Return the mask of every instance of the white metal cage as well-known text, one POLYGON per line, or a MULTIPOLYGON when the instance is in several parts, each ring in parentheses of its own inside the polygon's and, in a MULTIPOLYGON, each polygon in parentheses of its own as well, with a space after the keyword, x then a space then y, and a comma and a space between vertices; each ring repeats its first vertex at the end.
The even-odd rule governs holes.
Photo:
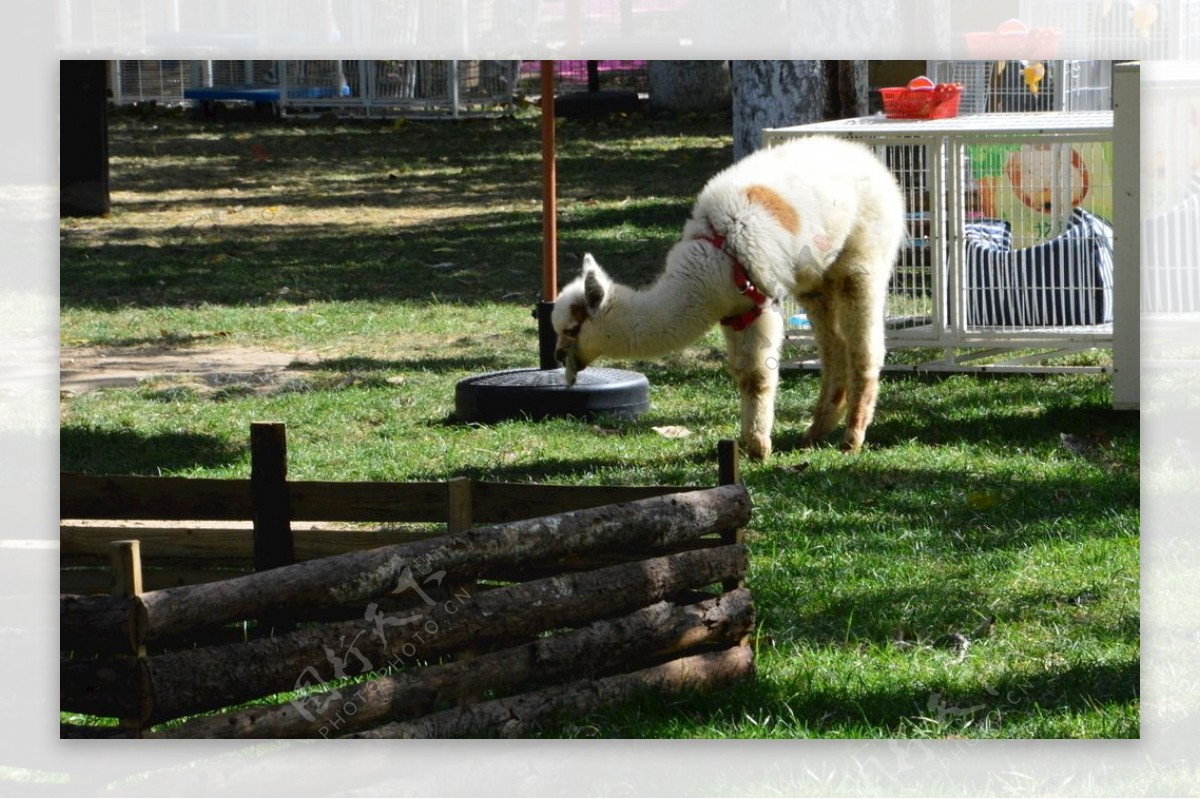
MULTIPOLYGON (((936 348, 940 355, 919 365, 931 369, 977 369, 986 356, 988 369, 1057 370, 1077 367, 1045 364, 1050 357, 1112 345, 1114 300, 1112 112, 1048 113, 988 114, 942 120, 896 121, 878 116, 765 131, 766 146, 795 136, 830 134, 865 142, 889 166, 905 193, 910 236, 900 255, 891 284, 886 311, 888 349, 936 348)), ((790 302, 784 307, 789 342, 804 348, 815 344, 800 306, 790 302)))
POLYGON ((175 61, 123 60, 111 62, 110 79, 114 102, 119 105, 151 101, 164 104, 185 104, 200 93, 210 101, 273 103, 285 113, 329 109, 350 115, 409 115, 418 113, 456 116, 460 114, 508 108, 514 97, 519 61, 351 60, 227 60, 175 61))
POLYGON ((929 60, 926 75, 937 83, 957 83, 963 86, 959 109, 959 115, 984 113, 1050 111, 1091 111, 1112 110, 1112 62, 1102 60, 1052 60, 1033 62, 994 60, 929 60))
POLYGON ((1157 64, 1147 69, 1143 100, 1147 118, 1155 121, 1150 135, 1145 140, 1141 179, 1143 269, 1141 277, 1141 308, 1149 322, 1175 317, 1185 318, 1200 311, 1200 64, 1157 64))
POLYGON ((1079 57, 1109 59, 1186 59, 1200 57, 1200 0, 1055 0, 1051 2, 1021 0, 1018 16, 1032 27, 1051 28, 1060 31, 1059 52, 1079 57))

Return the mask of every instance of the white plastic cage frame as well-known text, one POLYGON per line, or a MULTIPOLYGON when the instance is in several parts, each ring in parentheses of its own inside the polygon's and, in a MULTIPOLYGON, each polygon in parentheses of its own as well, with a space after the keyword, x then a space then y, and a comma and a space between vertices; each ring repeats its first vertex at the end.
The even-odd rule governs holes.
POLYGON ((1050 28, 1060 31, 1059 53, 1099 59, 1186 59, 1200 57, 1200 0, 1055 0, 1051 2, 1036 0, 1020 0, 1018 17, 1031 27, 1050 28))
MULTIPOLYGON (((1111 225, 1113 216, 1112 111, 1072 113, 988 114, 940 120, 904 121, 875 116, 764 131, 764 145, 770 146, 795 136, 834 135, 867 143, 892 170, 905 193, 910 236, 899 257, 887 300, 885 325, 888 350, 933 348, 939 356, 913 365, 889 364, 888 368, 951 371, 1109 371, 1108 365, 1047 363, 1064 355, 1112 346, 1115 282, 1112 229, 1091 221, 1093 217, 1111 225), (1007 240, 990 259, 967 246, 991 230, 986 220, 1004 220, 1009 227, 1007 240), (1079 241, 1087 245, 1083 250, 1057 243, 1079 241), (1075 206, 1083 207, 1089 222, 1083 225, 1075 206)), ((816 346, 800 306, 789 300, 784 304, 788 343, 802 350, 816 346)), ((791 366, 816 367, 820 362, 802 355, 791 366)))
POLYGON ((959 115, 989 113, 1051 111, 1099 111, 1112 109, 1112 62, 1107 60, 1049 60, 1040 62, 1042 73, 1040 80, 1027 80, 1022 62, 1014 60, 928 60, 926 64, 926 76, 938 83, 957 83, 963 86, 959 109, 959 115))
POLYGON ((1143 269, 1141 277, 1141 310, 1147 323, 1175 322, 1196 325, 1200 311, 1200 64, 1160 64, 1146 65, 1143 92, 1147 118, 1155 121, 1145 142, 1141 179, 1143 269))

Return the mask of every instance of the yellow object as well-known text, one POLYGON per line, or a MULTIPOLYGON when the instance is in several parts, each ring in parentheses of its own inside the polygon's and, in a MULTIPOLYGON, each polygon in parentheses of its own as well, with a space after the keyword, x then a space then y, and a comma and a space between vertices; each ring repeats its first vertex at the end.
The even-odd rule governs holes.
POLYGON ((1157 19, 1158 15, 1158 7, 1156 3, 1146 3, 1135 7, 1132 11, 1132 17, 1133 23, 1143 40, 1148 40, 1150 36, 1150 31, 1157 19))
POLYGON ((1040 84, 1045 75, 1045 68, 1043 63, 1039 61, 1033 61, 1024 66, 1022 72, 1025 84, 1032 94, 1037 95, 1040 84))

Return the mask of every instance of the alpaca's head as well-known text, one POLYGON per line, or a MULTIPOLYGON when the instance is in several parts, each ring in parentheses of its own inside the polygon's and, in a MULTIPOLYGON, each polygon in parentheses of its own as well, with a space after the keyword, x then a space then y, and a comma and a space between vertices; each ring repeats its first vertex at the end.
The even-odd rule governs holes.
POLYGON ((554 304, 551 317, 553 326, 557 334, 556 359, 565 366, 567 383, 573 384, 577 373, 605 353, 604 343, 606 338, 602 319, 612 295, 613 281, 588 253, 583 260, 582 274, 562 289, 554 304))

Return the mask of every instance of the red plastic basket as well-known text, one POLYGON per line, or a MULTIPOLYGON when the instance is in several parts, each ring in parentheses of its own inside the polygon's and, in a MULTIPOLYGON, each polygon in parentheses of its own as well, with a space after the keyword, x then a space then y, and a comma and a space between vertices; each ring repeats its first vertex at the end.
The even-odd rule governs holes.
POLYGON ((936 84, 925 76, 913 79, 906 87, 892 87, 880 89, 885 117, 895 119, 931 119, 948 118, 957 116, 963 88, 961 84, 952 83, 936 84))
POLYGON ((1060 31, 1052 28, 1030 28, 1016 18, 1003 23, 992 32, 972 32, 963 34, 968 57, 975 60, 1044 60, 1053 59, 1057 56, 1060 31))

